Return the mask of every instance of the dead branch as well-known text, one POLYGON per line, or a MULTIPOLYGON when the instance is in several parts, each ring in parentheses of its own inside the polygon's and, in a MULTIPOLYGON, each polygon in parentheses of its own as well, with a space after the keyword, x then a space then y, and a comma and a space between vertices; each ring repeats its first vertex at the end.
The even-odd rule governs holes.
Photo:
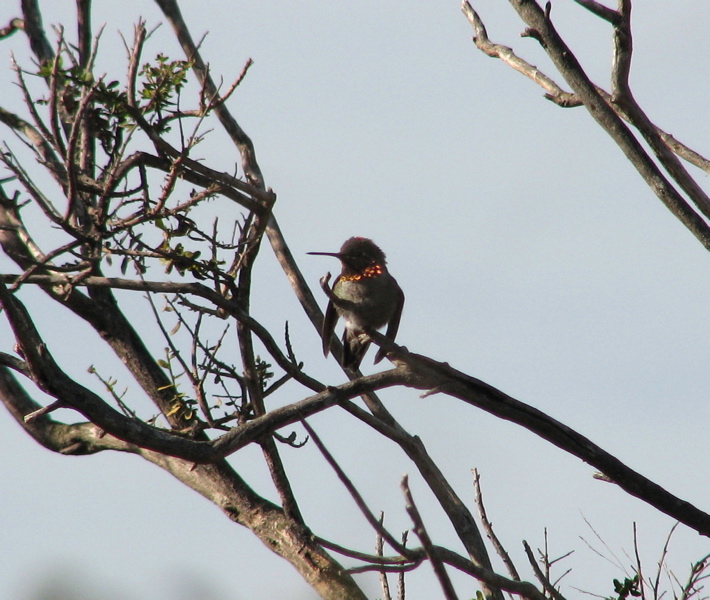
POLYGON ((683 167, 674 152, 699 167, 710 169, 710 162, 695 152, 678 143, 672 143, 672 137, 655 126, 635 102, 628 85, 632 47, 630 21, 630 2, 622 1, 620 12, 612 11, 595 2, 578 2, 599 16, 614 23, 615 59, 612 72, 613 90, 611 96, 591 82, 572 52, 556 31, 550 17, 534 2, 512 1, 513 6, 527 26, 526 35, 537 39, 571 89, 571 93, 565 92, 553 80, 525 61, 516 56, 510 48, 491 43, 481 20, 468 1, 464 0, 462 10, 471 23, 476 33, 475 44, 488 55, 502 58, 505 62, 543 87, 547 92, 546 97, 565 107, 584 105, 593 117, 622 150, 655 194, 667 207, 696 237, 706 248, 710 250, 710 229, 702 217, 694 211, 681 194, 665 176, 622 120, 626 120, 640 132, 666 171, 705 216, 710 218, 710 199, 683 167))

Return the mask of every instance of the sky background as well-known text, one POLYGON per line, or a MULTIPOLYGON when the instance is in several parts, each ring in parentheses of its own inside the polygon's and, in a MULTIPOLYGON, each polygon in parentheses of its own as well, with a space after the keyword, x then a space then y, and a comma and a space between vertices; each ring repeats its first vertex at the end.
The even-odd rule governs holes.
MULTIPOLYGON (((707 511, 710 326, 710 256, 650 191, 613 143, 583 109, 561 109, 542 98, 542 90, 503 64, 478 52, 458 2, 187 1, 181 6, 195 38, 209 32, 201 48, 214 76, 234 80, 250 56, 256 62, 228 105, 252 139, 268 185, 279 195, 274 212, 305 276, 316 290, 318 277, 339 267, 328 258, 307 256, 307 251, 335 251, 351 235, 372 237, 386 251, 390 268, 405 292, 406 303, 398 340, 411 350, 447 362, 562 421, 676 495, 707 511)), ((0 418, 0 600, 49 600, 60 585, 69 585, 76 600, 226 600, 316 597, 295 571, 204 499, 152 465, 132 456, 61 457, 38 446, 7 416, 0 418)), ((385 405, 410 432, 420 436, 461 497, 473 507, 472 467, 480 470, 488 512, 498 534, 526 578, 530 578, 521 540, 542 548, 546 528, 551 557, 574 551, 557 572, 573 569, 563 582, 569 597, 583 596, 572 588, 608 595, 623 572, 588 547, 588 542, 607 556, 613 551, 627 567, 633 554, 632 524, 635 520, 647 575, 652 573, 673 521, 611 485, 592 479, 593 469, 522 429, 440 394, 421 399, 415 390, 383 391, 385 405), (585 519, 609 547, 606 551, 585 519)), ((655 123, 707 157, 710 3, 646 0, 635 4, 632 84, 637 100, 655 123)), ((407 472, 435 542, 461 550, 453 531, 402 454, 338 408, 310 420, 375 511, 384 510, 393 532, 409 528, 398 483, 407 472)), ((305 515, 319 535, 369 552, 374 537, 311 443, 301 450, 282 450, 305 515)), ((253 315, 278 333, 288 320, 298 355, 314 375, 330 385, 343 382, 344 375, 320 353, 320 340, 306 319, 266 244, 255 272, 253 315)), ((552 18, 594 81, 608 90, 611 28, 569 0, 553 2, 552 18)), ((84 371, 97 360, 93 338, 57 308, 27 293, 50 348, 79 381, 100 390, 84 371)), ((119 4, 96 0, 95 23, 106 23, 98 69, 122 79, 126 59, 119 31, 128 38, 141 15, 150 27, 163 21, 155 3, 131 0, 119 4)), ((504 0, 475 0, 492 41, 504 43, 551 75, 555 75, 536 42, 518 37, 524 26, 504 0)), ((3 107, 22 112, 20 91, 11 83, 10 51, 29 69, 26 39, 20 33, 0 43, 3 107)), ((680 526, 670 545, 670 567, 684 581, 691 562, 710 552, 708 541, 680 526)), ((247 447, 231 460, 261 494, 274 497, 258 451, 247 447)), ((208 165, 231 173, 239 157, 219 131, 199 148, 208 165)), ((438 597, 428 565, 410 576, 407 600, 438 597)), ((166 24, 151 39, 144 56, 183 57, 166 24)), ((74 2, 46 2, 45 25, 63 24, 73 33, 74 2)), ((0 25, 20 14, 17 1, 0 5, 0 25)), ((301 399, 304 391, 290 387, 273 402, 283 404, 301 399)), ((462 598, 474 595, 468 580, 453 574, 462 598)), ((0 351, 13 349, 7 327, 0 323, 0 351)), ((361 578, 370 598, 380 595, 374 576, 361 578)), ((223 219, 237 219, 238 211, 222 202, 223 219)), ((7 130, 0 137, 18 147, 7 130)), ((375 372, 369 356, 362 370, 375 372)), ((707 190, 707 174, 696 173, 707 190)), ((135 301, 122 295, 130 312, 135 301)))

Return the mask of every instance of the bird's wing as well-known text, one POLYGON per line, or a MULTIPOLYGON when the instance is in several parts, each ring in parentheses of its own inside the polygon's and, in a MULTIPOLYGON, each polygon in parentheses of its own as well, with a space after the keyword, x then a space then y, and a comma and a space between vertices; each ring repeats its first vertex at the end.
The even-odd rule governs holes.
MULTIPOLYGON (((394 342, 399 327, 405 299, 403 291, 398 287, 398 291, 397 304, 393 315, 388 324, 385 336, 394 342)), ((375 364, 379 363, 385 356, 387 352, 384 348, 380 348, 375 358, 374 363, 375 364)))
MULTIPOLYGON (((333 335, 338 318, 338 314, 332 301, 329 300, 324 318, 322 330, 322 340, 324 356, 327 357, 329 353, 333 335)), ((340 277, 340 276, 336 278, 331 289, 334 289, 340 277)))

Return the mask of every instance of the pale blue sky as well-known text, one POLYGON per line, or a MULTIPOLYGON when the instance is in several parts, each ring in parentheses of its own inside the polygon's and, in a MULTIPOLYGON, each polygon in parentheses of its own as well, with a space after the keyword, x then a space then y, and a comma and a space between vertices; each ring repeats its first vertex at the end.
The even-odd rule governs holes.
MULTIPOLYGON (((384 250, 407 299, 398 340, 410 349, 443 360, 562 420, 667 489, 707 510, 710 324, 710 255, 655 198, 617 148, 582 109, 560 109, 542 98, 541 89, 475 48, 458 2, 185 1, 182 8, 195 36, 210 31, 202 47, 214 75, 234 79, 249 56, 256 62, 229 105, 254 142, 266 181, 279 194, 275 214, 309 282, 338 267, 325 258, 305 256, 309 250, 333 251, 351 234, 372 237, 384 250)), ((197 495, 141 459, 106 454, 84 458, 59 457, 37 446, 6 416, 0 415, 0 557, 0 599, 33 600, 40 579, 68 569, 107 593, 106 599, 215 600, 315 597, 293 569, 197 495)), ((490 515, 504 543, 527 578, 521 539, 539 548, 547 526, 552 556, 576 550, 566 562, 568 584, 604 595, 622 574, 590 551, 579 536, 594 540, 583 515, 617 554, 632 553, 632 522, 636 520, 647 573, 653 569, 672 521, 609 485, 592 479, 593 469, 521 429, 444 396, 421 397, 407 390, 382 394, 388 407, 412 433, 420 435, 461 496, 472 504, 471 467, 480 469, 490 515)), ((707 96, 710 5, 703 2, 646 0, 635 4, 635 53, 632 82, 637 98, 657 124, 708 156, 707 96)), ((334 409, 311 421, 375 510, 385 510, 393 532, 409 527, 398 485, 401 475, 408 472, 435 539, 459 549, 456 538, 402 454, 344 413, 334 409)), ((375 541, 313 447, 283 453, 297 491, 304 493, 303 510, 318 534, 369 551, 375 541)), ((256 271, 253 315, 280 332, 286 319, 305 366, 327 383, 341 383, 343 374, 320 354, 320 340, 300 310, 267 246, 256 271)), ((608 88, 610 29, 569 0, 553 2, 553 18, 597 83, 608 88)), ((101 68, 122 77, 125 69, 119 30, 129 37, 139 15, 151 26, 161 21, 157 5, 133 0, 119 4, 95 1, 96 22, 106 22, 101 68)), ((491 35, 552 74, 536 42, 518 37, 523 25, 505 0, 474 1, 491 35)), ((710 551, 709 542, 680 528, 671 547, 671 564, 683 580, 689 563, 710 551)), ((38 320, 54 354, 61 354, 75 326, 55 309, 38 320)), ((261 493, 273 495, 256 450, 246 449, 232 460, 261 493)), ((230 172, 238 158, 222 135, 199 148, 211 166, 230 172)), ((96 357, 87 343, 79 343, 63 361, 79 380, 96 357)), ((27 65, 26 41, 20 34, 0 43, 4 81, 8 82, 10 49, 27 65)), ((407 600, 432 598, 431 573, 425 566, 411 578, 407 600)), ((145 56, 166 52, 182 57, 165 24, 154 36, 145 56)), ((73 2, 50 2, 45 24, 72 23, 73 2)), ((5 82, 2 105, 19 110, 20 92, 5 82)), ((0 5, 0 25, 17 15, 19 1, 0 5)), ((0 350, 11 350, 6 327, 0 324, 0 350)), ((277 402, 297 401, 301 392, 291 387, 277 402)), ((369 595, 378 597, 375 577, 364 576, 369 595)), ((459 587, 462 598, 473 595, 466 585, 459 587)))

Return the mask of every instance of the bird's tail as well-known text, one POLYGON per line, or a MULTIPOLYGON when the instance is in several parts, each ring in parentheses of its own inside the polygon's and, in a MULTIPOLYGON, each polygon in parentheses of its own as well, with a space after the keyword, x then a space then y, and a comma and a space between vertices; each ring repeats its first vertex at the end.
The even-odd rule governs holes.
POLYGON ((359 335, 361 332, 346 328, 343 337, 343 366, 347 368, 358 369, 366 352, 370 345, 370 341, 362 342, 359 335))

